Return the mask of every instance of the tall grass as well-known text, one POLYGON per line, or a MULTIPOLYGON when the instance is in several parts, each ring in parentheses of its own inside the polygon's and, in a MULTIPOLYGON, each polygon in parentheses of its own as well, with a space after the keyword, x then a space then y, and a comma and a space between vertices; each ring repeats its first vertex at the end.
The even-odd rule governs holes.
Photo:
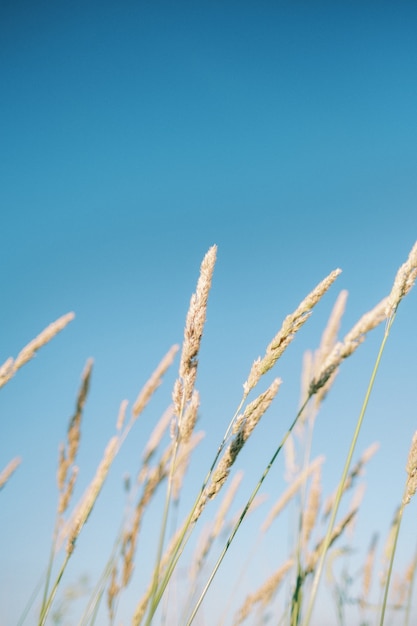
MULTIPOLYGON (((239 541, 239 531, 260 503, 260 492, 278 457, 285 453, 287 487, 277 498, 253 540, 253 546, 243 546, 248 558, 246 569, 250 570, 252 556, 288 506, 293 505, 293 523, 289 540, 281 542, 288 552, 254 588, 240 588, 245 570, 235 572, 234 594, 241 606, 218 606, 216 624, 263 623, 269 614, 273 623, 292 626, 311 625, 320 585, 330 585, 335 600, 334 619, 345 625, 349 604, 356 606, 356 624, 384 624, 387 613, 395 613, 398 624, 410 624, 417 556, 412 561, 402 581, 402 596, 390 586, 401 519, 417 488, 417 432, 413 439, 406 464, 405 486, 394 520, 382 566, 385 573, 381 578, 379 600, 371 599, 371 581, 376 560, 377 540, 374 536, 359 572, 352 578, 344 569, 323 579, 325 563, 331 564, 349 554, 352 530, 361 510, 361 476, 377 449, 376 444, 365 450, 352 467, 359 435, 383 354, 400 303, 414 285, 417 274, 417 242, 405 263, 399 268, 389 295, 363 315, 343 339, 337 338, 348 295, 343 290, 338 296, 316 352, 305 352, 300 407, 287 421, 280 440, 252 485, 247 501, 232 515, 232 505, 244 477, 239 470, 231 476, 245 446, 250 446, 252 434, 279 392, 281 380, 278 376, 265 388, 264 377, 272 370, 312 314, 315 307, 336 280, 341 270, 334 270, 318 284, 286 319, 263 353, 249 368, 242 394, 221 438, 185 516, 179 520, 187 473, 192 471, 195 452, 203 437, 196 429, 201 401, 196 387, 199 355, 216 259, 216 246, 211 247, 202 261, 198 283, 187 314, 177 376, 172 392, 172 404, 161 417, 144 448, 141 463, 133 486, 126 482, 129 505, 100 576, 85 603, 78 624, 118 623, 118 611, 137 567, 144 568, 137 556, 139 538, 154 545, 154 559, 147 586, 136 594, 136 604, 131 616, 131 624, 192 624, 198 620, 209 588, 218 576, 232 545, 239 541), (383 336, 366 392, 335 492, 324 499, 321 491, 325 457, 311 458, 314 429, 322 405, 346 359, 352 356, 373 329, 384 323, 383 336), (143 523, 160 489, 166 490, 158 523, 143 523), (343 503, 351 489, 356 488, 350 507, 343 503), (180 594, 175 591, 185 577, 180 594), (362 588, 355 583, 362 577, 362 588), (202 527, 202 517, 209 522, 202 527)), ((57 608, 59 592, 66 589, 65 576, 69 561, 77 558, 77 542, 103 488, 113 463, 133 427, 174 363, 179 346, 170 348, 135 399, 128 417, 128 401, 121 402, 114 435, 110 438, 88 488, 78 502, 73 502, 78 475, 77 459, 83 416, 88 397, 93 361, 86 362, 74 413, 68 424, 66 442, 59 445, 56 519, 44 576, 23 611, 19 624, 25 623, 30 612, 36 610, 38 624, 61 623, 64 616, 57 608)), ((8 359, 0 369, 0 386, 6 384, 33 355, 71 321, 73 313, 58 319, 22 350, 16 359, 8 359)), ((0 488, 10 482, 21 460, 15 457, 0 474, 0 488)))

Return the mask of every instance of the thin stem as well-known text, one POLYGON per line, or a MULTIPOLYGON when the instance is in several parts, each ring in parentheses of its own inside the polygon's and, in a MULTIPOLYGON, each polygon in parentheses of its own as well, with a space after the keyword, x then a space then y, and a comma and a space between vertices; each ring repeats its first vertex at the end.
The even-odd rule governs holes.
POLYGON ((301 626, 308 626, 311 618, 326 555, 331 541, 331 537, 344 488, 351 462, 363 421, 374 383, 388 336, 393 322, 395 318, 395 312, 387 321, 385 332, 381 344, 371 376, 356 426, 339 484, 334 504, 332 510, 326 535, 324 539, 321 553, 316 571, 314 577, 306 615, 304 620, 301 626))

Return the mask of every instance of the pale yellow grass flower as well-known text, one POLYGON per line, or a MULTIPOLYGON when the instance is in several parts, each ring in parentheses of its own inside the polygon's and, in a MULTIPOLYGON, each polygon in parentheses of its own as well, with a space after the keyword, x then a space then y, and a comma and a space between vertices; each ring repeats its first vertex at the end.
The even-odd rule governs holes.
POLYGON ((200 403, 200 399, 199 394, 195 389, 192 392, 191 398, 185 410, 185 412, 180 422, 179 427, 179 438, 181 443, 187 444, 193 432, 196 423, 198 411, 200 403))
POLYGON ((184 442, 180 444, 178 456, 176 461, 172 484, 172 496, 174 501, 178 501, 185 475, 187 471, 193 450, 196 448, 205 436, 205 432, 199 432, 194 434, 184 442))
POLYGON ((124 425, 125 421, 128 402, 127 400, 123 400, 120 405, 119 410, 119 411, 116 423, 116 430, 120 432, 122 429, 124 425))
POLYGON ((67 484, 66 490, 61 491, 58 506, 58 514, 61 515, 65 512, 68 506, 74 490, 75 485, 79 470, 77 466, 72 466, 71 471, 72 472, 67 484))
POLYGON ((35 356, 36 352, 53 338, 57 334, 66 327, 69 322, 73 320, 75 315, 71 312, 59 318, 42 331, 39 335, 23 348, 14 361, 10 357, 0 368, 0 388, 11 379, 19 368, 20 368, 35 356))
POLYGON ((396 275, 391 293, 388 298, 386 306, 386 318, 391 317, 394 313, 403 297, 412 289, 417 277, 417 242, 416 242, 410 252, 407 260, 399 269, 396 275))
POLYGON ((67 554, 69 555, 73 552, 76 540, 88 518, 91 512, 104 483, 111 465, 119 449, 119 439, 116 435, 109 442, 106 448, 103 458, 98 467, 95 476, 76 509, 68 525, 67 534, 67 554))
POLYGON ((77 398, 75 411, 69 422, 67 434, 67 447, 61 443, 59 447, 59 456, 57 474, 57 482, 60 493, 60 499, 58 509, 60 513, 64 512, 68 506, 74 487, 78 471, 73 471, 69 483, 65 485, 69 469, 73 466, 79 448, 81 433, 81 420, 90 385, 93 362, 93 360, 89 358, 83 371, 81 383, 77 398))
POLYGON ((309 395, 314 395, 327 384, 331 377, 335 375, 337 369, 343 360, 349 357, 359 346, 365 339, 367 334, 386 319, 387 298, 385 298, 370 311, 364 314, 351 330, 347 334, 342 342, 337 342, 332 350, 321 366, 320 371, 316 373, 314 378, 311 382, 309 390, 309 395))
POLYGON ((289 486, 273 507, 266 518, 261 527, 262 532, 266 532, 274 520, 282 511, 289 502, 299 490, 311 474, 316 473, 325 459, 324 455, 319 457, 311 462, 309 466, 299 474, 289 486))
MULTIPOLYGON (((314 369, 315 375, 319 373, 323 364, 326 360, 336 345, 338 333, 340 328, 341 320, 345 310, 348 293, 346 290, 342 290, 339 295, 332 310, 328 323, 323 334, 320 345, 314 357, 314 369)), ((336 371, 334 375, 320 389, 315 395, 315 400, 316 408, 323 401, 335 379, 336 371)))
POLYGON ((192 561, 192 567, 190 571, 190 578, 195 581, 198 575, 201 570, 206 557, 213 543, 223 529, 227 513, 228 513, 243 477, 243 472, 239 470, 233 478, 216 514, 214 521, 209 528, 205 528, 203 535, 200 540, 196 553, 192 561))
POLYGON ((197 357, 200 347, 206 316, 208 297, 211 286, 217 251, 217 246, 213 245, 207 252, 201 264, 200 271, 200 275, 197 283, 196 292, 192 295, 184 329, 184 338, 181 356, 179 371, 180 380, 177 381, 173 396, 175 409, 177 416, 181 415, 183 407, 191 398, 195 382, 198 362, 197 357))
POLYGON ((397 531, 397 527, 400 522, 400 507, 398 507, 394 515, 385 544, 384 548, 383 557, 383 561, 380 574, 380 583, 381 587, 385 587, 387 579, 388 571, 389 564, 394 547, 397 531))
POLYGON ((223 454, 216 468, 211 476, 210 482, 206 487, 201 495, 200 499, 192 518, 193 522, 197 520, 206 504, 208 499, 213 499, 220 490, 227 479, 231 469, 240 451, 262 416, 269 407, 278 391, 281 381, 280 379, 275 379, 267 390, 247 406, 243 414, 237 418, 238 427, 235 435, 223 454))
POLYGON ((372 575, 374 567, 378 535, 375 533, 372 538, 370 546, 368 550, 364 566, 363 575, 363 585, 362 592, 361 603, 366 603, 370 592, 372 580, 372 575))
POLYGON ((260 419, 269 407, 277 393, 282 382, 281 378, 276 378, 265 392, 260 394, 257 398, 247 405, 243 413, 237 417, 233 427, 233 433, 237 433, 241 429, 245 443, 253 431, 260 419))
POLYGON ((233 624, 237 626, 246 620, 256 605, 260 605, 265 608, 270 604, 285 576, 288 571, 293 567, 294 563, 293 559, 289 559, 275 572, 271 575, 261 587, 255 592, 247 596, 244 603, 238 612, 233 624))
POLYGON ((21 459, 20 457, 16 457, 10 461, 0 474, 0 489, 4 487, 4 486, 11 476, 15 471, 20 464, 21 463, 21 459))
MULTIPOLYGON (((349 473, 344 484, 342 493, 344 493, 351 488, 356 478, 362 475, 364 466, 370 461, 379 448, 379 443, 374 441, 364 452, 356 464, 349 473)), ((324 508, 323 514, 325 518, 330 514, 336 497, 337 490, 327 498, 324 508)))
POLYGON ((153 430, 145 447, 143 454, 143 460, 144 464, 147 464, 155 452, 163 437, 163 436, 172 420, 173 414, 173 407, 169 406, 164 412, 153 430))
POLYGON ((403 506, 409 503, 412 497, 416 493, 417 487, 417 431, 413 435, 412 443, 410 449, 406 466, 407 476, 406 490, 403 499, 403 506))
POLYGON ((285 480, 288 482, 292 482, 296 477, 299 471, 299 468, 296 461, 296 456, 294 440, 292 433, 289 433, 284 445, 285 471, 285 480))
MULTIPOLYGON (((333 529, 327 549, 329 549, 336 540, 351 523, 354 519, 359 509, 353 509, 344 516, 339 524, 333 529)), ((309 556, 307 560, 307 564, 305 572, 305 575, 311 574, 314 570, 321 555, 324 539, 322 539, 316 546, 313 552, 309 556)))
POLYGON ((270 370, 274 365, 294 338, 299 329, 301 328, 310 316, 314 307, 330 287, 342 270, 338 269, 330 273, 324 280, 320 282, 312 292, 305 298, 294 312, 286 317, 278 333, 267 347, 266 352, 263 358, 258 358, 253 364, 248 377, 243 386, 245 397, 254 388, 262 376, 270 370))
POLYGON ((316 522, 320 505, 321 493, 321 468, 319 465, 315 472, 314 472, 308 500, 307 504, 303 513, 302 528, 302 541, 305 546, 308 542, 316 522))
POLYGON ((148 403, 153 394, 162 382, 162 378, 172 363, 179 348, 179 345, 173 345, 161 361, 149 379, 140 392, 133 406, 132 411, 133 417, 136 419, 148 403))

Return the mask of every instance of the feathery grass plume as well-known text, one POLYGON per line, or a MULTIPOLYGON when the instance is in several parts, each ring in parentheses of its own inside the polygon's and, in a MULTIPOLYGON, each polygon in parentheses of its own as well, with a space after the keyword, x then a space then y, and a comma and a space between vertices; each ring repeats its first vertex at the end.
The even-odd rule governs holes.
POLYGON ((60 495, 58 509, 59 514, 64 513, 69 503, 74 487, 78 471, 74 465, 71 477, 66 485, 68 472, 73 465, 78 451, 80 440, 82 414, 85 404, 89 389, 93 364, 93 360, 89 358, 83 371, 81 383, 77 398, 75 411, 69 422, 67 434, 67 448, 64 444, 60 444, 59 451, 59 457, 57 473, 57 482, 60 495))
POLYGON ((75 485, 79 470, 77 466, 73 465, 71 469, 71 474, 66 486, 66 490, 61 490, 58 506, 58 515, 62 515, 67 509, 74 490, 75 485))
POLYGON ((103 458, 98 467, 95 475, 90 485, 86 491, 81 501, 77 507, 69 523, 67 539, 67 554, 71 555, 74 549, 76 541, 83 527, 87 521, 99 494, 102 488, 112 463, 118 451, 120 443, 119 437, 115 436, 108 442, 103 458))
POLYGON ((310 384, 309 395, 317 394, 336 373, 337 369, 343 360, 349 357, 359 346, 365 339, 367 334, 386 319, 387 298, 385 298, 370 311, 364 314, 351 330, 347 334, 342 342, 337 342, 332 350, 321 366, 320 370, 310 384))
POLYGON ((282 382, 281 378, 276 378, 265 392, 260 394, 256 399, 249 403, 242 414, 237 416, 236 420, 231 431, 235 434, 240 431, 242 432, 244 442, 246 442, 256 426, 260 419, 269 407, 277 393, 282 382))
MULTIPOLYGON (((379 442, 374 442, 365 450, 355 466, 351 469, 343 487, 342 493, 344 493, 352 487, 356 478, 362 474, 364 466, 370 461, 379 448, 379 442)), ((323 514, 324 518, 328 517, 334 504, 336 497, 336 492, 328 497, 325 504, 323 514)))
POLYGON ((299 474, 289 486, 273 507, 266 518, 261 527, 261 532, 266 532, 276 517, 280 514, 287 504, 294 496, 312 473, 315 473, 321 466, 325 458, 324 456, 321 456, 310 463, 310 465, 299 474))
POLYGON ((145 447, 143 454, 143 461, 144 465, 147 465, 155 452, 162 438, 168 427, 171 422, 173 415, 173 408, 171 404, 164 412, 153 430, 145 447))
POLYGON ((253 364, 247 379, 243 386, 245 398, 256 385, 264 374, 270 370, 294 338, 299 329, 301 328, 310 316, 314 307, 330 287, 341 272, 339 268, 329 274, 324 280, 320 282, 312 292, 305 298, 294 312, 285 318, 281 328, 277 334, 267 347, 266 352, 263 358, 258 358, 253 364))
POLYGON ((290 433, 284 445, 285 471, 285 480, 290 483, 296 478, 299 468, 297 464, 294 440, 292 433, 290 433))
POLYGON ((217 246, 213 245, 208 251, 203 259, 200 269, 200 275, 197 283, 196 292, 192 295, 186 321, 184 332, 184 337, 179 372, 180 379, 177 383, 176 389, 174 393, 174 400, 175 412, 179 418, 182 411, 182 407, 190 400, 194 386, 196 377, 198 361, 197 357, 199 350, 205 322, 209 291, 210 291, 217 251, 217 246))
POLYGON ((119 410, 119 411, 116 423, 116 430, 120 432, 124 426, 128 402, 127 400, 123 400, 120 405, 119 410))
POLYGON ((193 390, 190 400, 185 410, 183 417, 180 422, 179 427, 179 439, 182 444, 187 444, 193 432, 196 423, 198 410, 199 409, 200 401, 199 393, 195 390, 193 390))
POLYGON ((21 462, 21 457, 15 457, 10 461, 0 474, 0 490, 1 490, 15 471, 21 462))
POLYGON ((402 507, 397 507, 392 520, 387 538, 384 547, 383 556, 383 560, 380 574, 379 578, 381 588, 385 587, 387 580, 387 576, 389 563, 393 549, 396 534, 396 530, 399 522, 400 514, 400 508, 402 507))
POLYGON ((238 426, 237 431, 232 440, 221 457, 217 467, 212 474, 209 484, 205 488, 195 509, 192 520, 193 524, 198 519, 208 500, 214 498, 220 490, 228 478, 231 468, 235 461, 240 451, 253 431, 256 425, 269 407, 277 393, 281 384, 281 380, 277 378, 272 383, 268 389, 247 406, 242 416, 237 417, 238 426))
POLYGON ((180 444, 175 470, 172 481, 172 498, 174 502, 178 503, 182 486, 183 485, 184 477, 188 469, 192 452, 202 440, 205 436, 205 432, 196 432, 187 441, 180 444))
POLYGON ((312 483, 310 489, 309 498, 305 510, 302 514, 302 541, 303 545, 307 545, 317 519, 320 504, 321 492, 321 468, 320 464, 313 474, 312 483))
POLYGON ((389 318, 394 314, 401 300, 412 289, 417 277, 417 241, 416 241, 409 254, 407 261, 401 266, 397 272, 392 289, 387 301, 386 308, 386 317, 389 318))
POLYGON ((244 603, 237 613, 233 625, 237 626, 246 620, 256 605, 260 605, 265 608, 272 600, 284 578, 288 571, 293 567, 294 563, 293 559, 288 559, 277 571, 273 573, 257 591, 247 596, 244 603))
MULTIPOLYGON (((188 520, 186 520, 180 528, 175 533, 171 539, 158 566, 158 573, 161 578, 164 574, 166 569, 172 561, 173 556, 176 551, 178 544, 185 532, 188 525, 188 520)), ((132 626, 139 626, 143 620, 153 592, 153 583, 151 583, 139 601, 136 607, 132 620, 132 626)))
MULTIPOLYGON (((339 295, 332 310, 329 320, 324 331, 320 345, 314 356, 314 370, 315 374, 320 372, 322 364, 324 363, 336 345, 338 333, 340 328, 341 320, 345 310, 348 293, 346 290, 342 290, 339 295)), ((325 398, 337 374, 337 369, 324 385, 319 389, 315 395, 315 404, 317 408, 325 398)))
POLYGON ((204 562, 214 541, 223 529, 225 520, 234 498, 243 478, 243 472, 239 470, 233 478, 227 491, 219 507, 210 529, 204 536, 198 547, 198 550, 192 561, 192 568, 190 571, 190 576, 192 580, 196 580, 198 574, 201 570, 204 562))
POLYGON ((120 590, 120 586, 117 581, 117 568, 115 564, 111 569, 111 575, 108 589, 107 594, 107 604, 109 615, 109 623, 112 624, 114 623, 115 615, 115 604, 119 594, 120 590))
POLYGON ((412 497, 416 492, 417 488, 417 430, 414 434, 408 457, 406 466, 407 476, 407 480, 405 493, 403 499, 403 505, 407 505, 410 501, 412 497))
MULTIPOLYGON (((353 509, 345 515, 341 521, 332 531, 328 548, 329 549, 338 538, 354 519, 359 509, 353 509)), ((321 555, 323 544, 325 540, 324 538, 319 541, 315 547, 314 551, 309 555, 307 562, 307 566, 305 571, 305 575, 313 573, 321 555)))
POLYGON ((372 579, 372 575, 375 561, 376 549, 378 541, 378 533, 374 533, 372 537, 370 545, 367 554, 364 566, 363 573, 363 581, 362 592, 360 602, 362 606, 366 605, 369 595, 371 587, 372 579))
POLYGON ((134 513, 130 527, 123 534, 121 551, 124 559, 123 564, 122 584, 125 588, 129 583, 133 573, 134 557, 136 550, 139 531, 145 509, 155 493, 157 488, 168 474, 169 461, 172 454, 173 446, 173 442, 170 442, 162 455, 158 464, 147 472, 143 487, 142 494, 136 505, 134 513))
POLYGON ((136 419, 148 403, 153 394, 162 382, 162 378, 163 376, 171 365, 179 348, 179 345, 173 345, 168 352, 163 358, 149 379, 140 392, 132 408, 132 414, 135 420, 136 419))
POLYGON ((21 367, 34 357, 36 352, 53 338, 57 334, 66 327, 68 323, 73 320, 75 315, 71 312, 59 318, 42 331, 39 335, 23 348, 15 359, 10 358, 0 367, 0 388, 9 381, 21 367))

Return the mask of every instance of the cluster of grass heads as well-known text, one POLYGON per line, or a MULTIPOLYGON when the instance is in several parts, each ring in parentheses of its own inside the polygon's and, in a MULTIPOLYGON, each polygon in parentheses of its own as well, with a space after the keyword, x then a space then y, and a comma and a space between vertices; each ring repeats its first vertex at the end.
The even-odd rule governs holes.
MULTIPOLYGON (((200 607, 232 543, 239 540, 238 531, 259 503, 260 489, 279 455, 285 451, 287 487, 274 504, 261 527, 260 537, 266 534, 290 501, 296 502, 297 515, 287 556, 257 588, 248 591, 233 616, 219 610, 218 624, 264 623, 268 614, 274 624, 307 626, 311 623, 326 560, 331 563, 346 550, 339 542, 352 528, 360 511, 360 490, 356 491, 349 507, 341 514, 343 496, 358 485, 358 479, 378 446, 370 446, 353 466, 353 456, 378 368, 399 304, 414 284, 417 274, 417 242, 405 263, 399 268, 390 294, 360 318, 343 339, 337 338, 347 296, 343 290, 338 296, 317 350, 305 353, 301 404, 260 476, 255 480, 250 497, 237 514, 231 515, 231 507, 243 475, 236 469, 240 453, 280 389, 280 377, 260 391, 265 379, 341 272, 337 269, 324 278, 286 319, 261 356, 255 360, 243 385, 243 392, 187 514, 172 527, 172 510, 179 505, 187 471, 192 467, 193 455, 202 438, 196 429, 200 400, 196 385, 199 354, 216 256, 216 246, 211 247, 202 261, 198 282, 187 315, 177 377, 172 392, 172 403, 161 417, 145 447, 135 483, 126 485, 130 502, 119 533, 111 547, 105 568, 86 602, 79 624, 102 623, 105 604, 109 624, 117 623, 117 609, 132 580, 144 519, 157 491, 165 488, 163 510, 148 543, 154 542, 155 558, 147 588, 139 595, 130 623, 147 626, 157 623, 189 625, 198 620, 200 607), (311 458, 313 432, 320 406, 330 390, 343 361, 354 353, 372 329, 384 323, 384 334, 336 491, 323 501, 321 482, 324 457, 311 458), (187 562, 187 584, 180 608, 172 590, 184 573, 185 549, 191 538, 199 532, 201 514, 213 500, 219 504, 196 542, 191 564, 187 562), (286 589, 279 605, 275 601, 281 589, 286 589)), ((65 609, 57 591, 65 588, 65 573, 69 560, 77 557, 77 540, 90 516, 111 467, 127 436, 175 361, 179 346, 172 346, 144 386, 129 412, 127 400, 121 403, 114 436, 109 440, 93 479, 81 499, 72 503, 78 472, 77 459, 83 414, 90 384, 93 361, 86 363, 74 413, 68 425, 66 442, 60 445, 57 473, 58 499, 50 554, 44 577, 23 612, 19 624, 25 623, 29 610, 38 605, 38 624, 61 623, 65 609)), ((401 584, 390 593, 394 556, 403 513, 417 487, 417 432, 411 443, 403 496, 391 526, 380 578, 380 600, 370 600, 371 579, 375 565, 376 539, 372 539, 360 573, 362 587, 351 590, 352 577, 344 570, 330 580, 336 605, 335 620, 344 625, 346 605, 356 604, 358 624, 383 624, 387 614, 394 611, 404 625, 410 625, 413 585, 417 563, 417 554, 413 558, 401 584)), ((72 320, 72 313, 58 319, 23 349, 15 360, 9 358, 0 370, 1 387, 44 345, 72 320)), ((0 488, 4 487, 21 461, 13 458, 0 475, 0 488)), ((236 586, 241 572, 236 573, 236 586)))

